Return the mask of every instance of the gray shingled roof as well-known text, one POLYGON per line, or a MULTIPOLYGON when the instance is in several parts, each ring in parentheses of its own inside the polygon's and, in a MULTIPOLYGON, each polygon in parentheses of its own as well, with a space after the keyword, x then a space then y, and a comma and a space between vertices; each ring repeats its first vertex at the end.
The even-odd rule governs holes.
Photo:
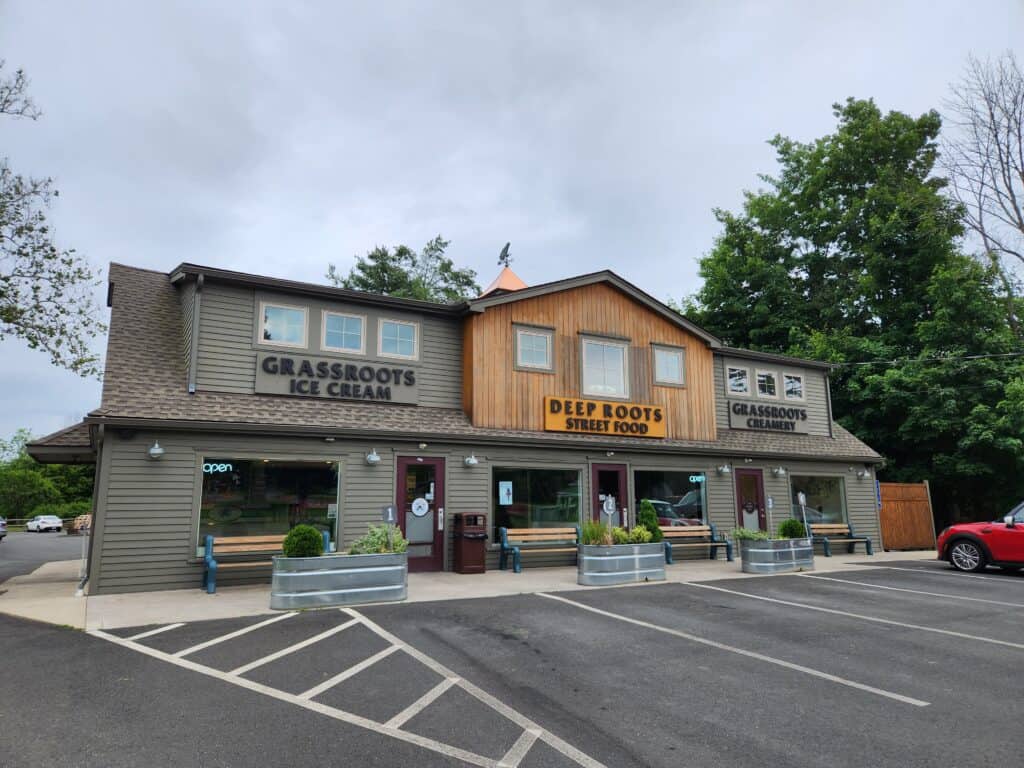
POLYGON ((522 442, 540 445, 736 455, 762 455, 878 461, 878 454, 837 425, 834 438, 721 429, 716 441, 662 440, 492 429, 473 426, 462 410, 261 395, 206 392, 187 393, 180 307, 176 290, 165 273, 111 264, 112 313, 101 407, 90 414, 90 420, 112 423, 154 424, 184 428, 206 428, 305 434, 383 436, 405 439, 467 439, 522 442))
POLYGON ((83 421, 28 443, 28 447, 91 447, 90 430, 90 425, 83 421))

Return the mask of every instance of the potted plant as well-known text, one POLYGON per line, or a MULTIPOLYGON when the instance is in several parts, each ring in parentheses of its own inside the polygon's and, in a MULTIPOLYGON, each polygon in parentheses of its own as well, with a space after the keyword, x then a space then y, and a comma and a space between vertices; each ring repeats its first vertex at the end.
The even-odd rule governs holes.
POLYGON ((734 529, 731 534, 740 549, 742 571, 746 573, 765 574, 814 570, 812 539, 807 536, 803 523, 795 519, 787 519, 779 525, 777 536, 773 537, 766 532, 739 528, 734 529))
POLYGON ((652 505, 645 501, 641 508, 637 525, 630 532, 620 527, 612 528, 598 521, 589 521, 583 525, 578 562, 578 583, 584 585, 603 586, 634 582, 665 580, 665 567, 664 548, 661 542, 662 535, 657 523, 657 518, 652 505))
POLYGON ((395 525, 370 526, 366 535, 352 543, 348 553, 324 554, 324 537, 315 527, 301 524, 292 529, 285 538, 281 556, 274 556, 270 608, 282 610, 403 600, 407 597, 408 564, 406 551, 408 543, 395 525))

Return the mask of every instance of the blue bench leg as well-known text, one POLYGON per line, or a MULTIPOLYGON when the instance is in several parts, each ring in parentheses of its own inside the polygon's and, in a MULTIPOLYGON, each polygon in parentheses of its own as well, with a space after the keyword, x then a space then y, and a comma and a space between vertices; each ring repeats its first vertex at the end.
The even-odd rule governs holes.
POLYGON ((518 574, 522 572, 520 551, 518 547, 512 548, 513 558, 513 571, 518 574))
POLYGON ((217 565, 216 561, 207 562, 207 567, 205 576, 206 588, 206 592, 213 595, 216 591, 216 571, 217 565))
POLYGON ((827 558, 832 556, 830 543, 827 538, 822 540, 824 554, 827 558))
POLYGON ((500 550, 499 559, 499 570, 507 570, 507 551, 504 547, 500 550))
POLYGON ((672 564, 674 563, 672 551, 672 547, 671 542, 665 541, 664 546, 665 560, 666 564, 672 564))
POLYGON ((865 542, 866 551, 869 556, 873 556, 873 545, 871 539, 866 539, 865 542))
POLYGON ((734 562, 733 545, 731 541, 725 542, 726 550, 727 562, 734 562))

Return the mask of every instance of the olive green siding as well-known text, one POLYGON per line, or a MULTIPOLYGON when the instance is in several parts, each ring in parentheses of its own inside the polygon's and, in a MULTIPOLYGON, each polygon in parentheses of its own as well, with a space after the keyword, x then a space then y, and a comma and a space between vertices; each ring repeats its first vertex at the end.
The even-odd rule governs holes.
POLYGON ((196 284, 191 282, 179 287, 179 297, 182 314, 182 348, 181 353, 187 375, 191 362, 191 351, 193 336, 194 312, 196 292, 196 284))
POLYGON ((830 425, 826 375, 824 371, 791 365, 736 358, 716 354, 713 367, 715 382, 716 420, 719 429, 729 429, 728 400, 768 405, 782 405, 807 409, 807 425, 809 435, 830 436, 830 425), (726 389, 725 371, 727 367, 743 367, 750 372, 751 387, 756 388, 756 371, 770 371, 776 373, 778 386, 781 392, 783 372, 803 375, 805 390, 805 401, 787 400, 781 396, 776 399, 759 398, 753 395, 745 397, 729 395, 726 389))

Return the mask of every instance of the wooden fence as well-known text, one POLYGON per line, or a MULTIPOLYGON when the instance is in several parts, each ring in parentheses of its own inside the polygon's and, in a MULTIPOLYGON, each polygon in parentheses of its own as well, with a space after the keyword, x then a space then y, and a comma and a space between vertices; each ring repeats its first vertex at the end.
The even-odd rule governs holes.
POLYGON ((880 515, 882 545, 885 550, 931 549, 935 547, 935 531, 928 482, 919 483, 880 483, 881 510, 880 515))

